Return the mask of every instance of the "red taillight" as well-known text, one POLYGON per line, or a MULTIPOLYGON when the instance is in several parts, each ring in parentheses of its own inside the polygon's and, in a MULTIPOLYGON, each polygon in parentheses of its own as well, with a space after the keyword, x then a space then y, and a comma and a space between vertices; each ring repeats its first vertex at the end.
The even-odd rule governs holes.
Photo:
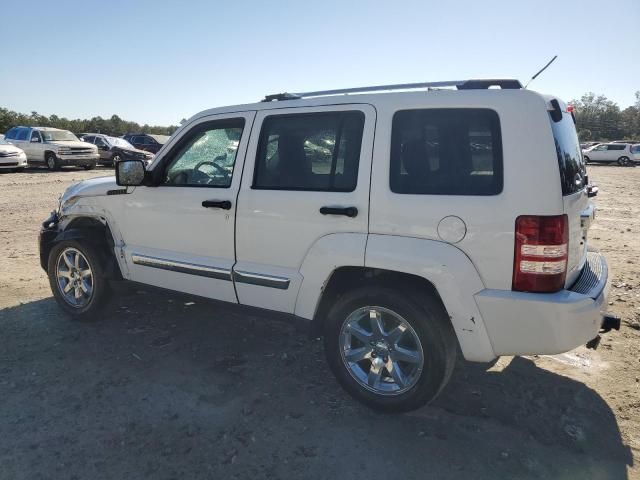
POLYGON ((538 292, 553 292, 563 289, 566 277, 566 271, 568 252, 568 220, 567 215, 550 216, 534 216, 526 215, 517 217, 515 228, 515 247, 512 289, 517 291, 538 292))
POLYGON ((568 105, 567 108, 567 112, 570 113, 574 112, 574 107, 572 105, 568 105))

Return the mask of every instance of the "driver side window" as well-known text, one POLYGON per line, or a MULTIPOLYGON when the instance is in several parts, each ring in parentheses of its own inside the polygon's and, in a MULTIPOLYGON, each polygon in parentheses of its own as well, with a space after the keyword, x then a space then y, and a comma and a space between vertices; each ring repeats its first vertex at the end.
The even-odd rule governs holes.
POLYGON ((244 119, 230 120, 209 122, 195 127, 186 135, 174 149, 175 154, 171 154, 164 176, 163 185, 174 186, 193 186, 226 188, 230 187, 238 148, 244 125, 244 119))

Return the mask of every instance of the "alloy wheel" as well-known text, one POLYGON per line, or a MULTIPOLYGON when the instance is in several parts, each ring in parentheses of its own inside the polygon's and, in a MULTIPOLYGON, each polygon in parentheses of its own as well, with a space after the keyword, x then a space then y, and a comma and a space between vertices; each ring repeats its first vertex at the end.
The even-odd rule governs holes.
POLYGON ((424 356, 420 340, 414 329, 404 318, 394 311, 379 306, 365 306, 351 313, 344 322, 340 334, 340 350, 343 363, 353 378, 364 388, 379 395, 399 395, 411 389, 417 382, 421 375, 424 364, 424 356))
POLYGON ((85 256, 76 248, 69 247, 63 250, 59 255, 56 264, 56 278, 59 291, 66 303, 76 308, 81 308, 85 306, 90 302, 93 295, 94 287, 94 279, 91 267, 85 256))

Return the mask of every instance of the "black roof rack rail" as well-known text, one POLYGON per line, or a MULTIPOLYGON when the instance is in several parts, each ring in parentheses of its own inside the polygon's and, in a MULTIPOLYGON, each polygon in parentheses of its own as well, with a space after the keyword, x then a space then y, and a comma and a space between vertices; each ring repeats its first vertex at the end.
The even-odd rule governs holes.
POLYGON ((338 95, 356 93, 361 93, 381 91, 406 90, 417 89, 434 89, 444 87, 455 87, 460 90, 485 89, 496 86, 502 89, 522 89, 521 83, 515 79, 472 79, 470 80, 429 82, 385 85, 371 86, 350 88, 294 93, 283 93, 267 95, 261 102, 265 102, 300 99, 310 97, 338 95))

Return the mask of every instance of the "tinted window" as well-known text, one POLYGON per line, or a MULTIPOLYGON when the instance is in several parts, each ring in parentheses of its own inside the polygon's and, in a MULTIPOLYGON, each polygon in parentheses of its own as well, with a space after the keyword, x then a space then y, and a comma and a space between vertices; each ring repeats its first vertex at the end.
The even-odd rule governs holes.
POLYGON ((170 155, 171 159, 165 173, 164 185, 176 186, 193 186, 230 187, 238 148, 244 125, 244 119, 237 120, 209 122, 196 127, 183 138, 170 155))
POLYGON ((95 137, 95 145, 99 147, 108 146, 107 144, 102 137, 95 137))
POLYGON ((631 147, 631 153, 638 154, 640 154, 640 145, 635 145, 631 147))
POLYGON ((82 140, 87 143, 94 143, 95 137, 90 135, 87 135, 82 137, 82 140))
POLYGON ((612 145, 608 145, 607 149, 609 150, 613 150, 618 151, 625 150, 626 146, 625 144, 610 144, 612 145))
POLYGON ((254 176, 254 188, 263 189, 304 190, 317 191, 352 191, 356 188, 364 121, 364 114, 360 112, 325 112, 321 113, 270 116, 263 121, 254 176))
POLYGON ((17 131, 17 128, 14 127, 7 132, 5 136, 6 139, 14 139, 17 131))
MULTIPOLYGON (((583 189, 585 185, 586 171, 582 156, 574 123, 570 114, 563 113, 563 118, 559 122, 555 122, 549 117, 554 139, 559 167, 562 190, 563 195, 569 195, 577 192, 583 189)), ((596 149, 600 150, 600 146, 596 149)))
POLYGON ((404 194, 493 195, 500 193, 503 185, 502 164, 502 148, 499 119, 496 112, 486 109, 424 109, 400 111, 394 115, 392 131, 390 185, 392 192, 404 194))
POLYGON ((22 140, 26 142, 29 131, 29 129, 25 128, 19 128, 17 132, 17 134, 15 138, 17 140, 22 140))

